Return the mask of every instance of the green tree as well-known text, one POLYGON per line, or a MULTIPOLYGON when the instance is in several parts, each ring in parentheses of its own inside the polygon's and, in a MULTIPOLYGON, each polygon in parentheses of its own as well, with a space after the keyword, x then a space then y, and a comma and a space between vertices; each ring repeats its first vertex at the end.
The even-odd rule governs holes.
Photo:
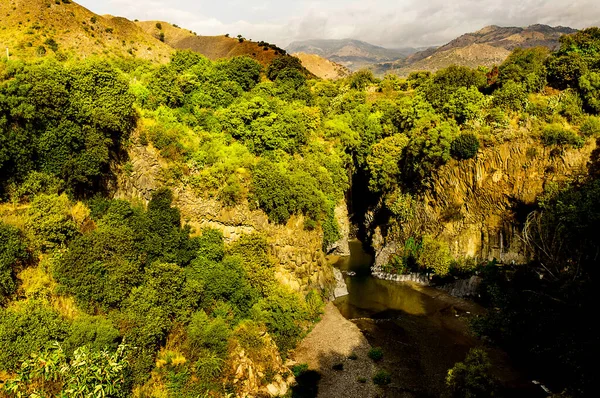
POLYGON ((397 134, 392 136, 384 138, 372 147, 371 153, 367 158, 368 169, 370 174, 369 187, 373 192, 379 192, 391 190, 395 187, 399 179, 401 171, 399 164, 402 158, 404 148, 408 145, 409 140, 404 134, 397 134))
POLYGON ((494 91, 492 101, 494 106, 511 110, 517 112, 525 108, 528 102, 528 95, 524 86, 512 80, 508 80, 501 88, 494 91))
POLYGON ((527 92, 539 92, 545 87, 547 82, 546 77, 547 73, 545 63, 550 53, 548 49, 544 47, 534 47, 536 48, 524 49, 518 48, 514 50, 504 62, 500 65, 499 70, 498 83, 502 85, 509 81, 521 84, 527 92))
POLYGON ((579 87, 585 104, 588 109, 592 112, 596 114, 600 114, 600 73, 594 72, 589 72, 589 73, 582 75, 579 81, 579 87))
POLYGON ((240 85, 244 91, 250 91, 260 80, 260 75, 263 67, 256 61, 249 57, 243 56, 241 57, 235 57, 229 60, 220 62, 215 65, 215 69, 224 73, 227 79, 234 81, 240 85))

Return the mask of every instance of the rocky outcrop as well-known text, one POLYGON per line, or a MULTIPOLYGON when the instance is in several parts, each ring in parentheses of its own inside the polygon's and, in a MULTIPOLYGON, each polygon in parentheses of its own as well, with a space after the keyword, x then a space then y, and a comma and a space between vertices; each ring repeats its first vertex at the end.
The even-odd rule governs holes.
POLYGON ((349 293, 348 289, 343 276, 342 272, 336 268, 333 269, 336 284, 333 293, 333 299, 336 299, 340 297, 347 296, 349 293))
POLYGON ((429 286, 430 282, 430 275, 426 274, 417 273, 401 274, 396 274, 388 273, 384 272, 381 268, 372 267, 372 276, 376 277, 376 278, 390 281, 399 282, 410 282, 425 286, 429 286))
POLYGON ((342 256, 349 256, 350 254, 349 242, 350 230, 350 223, 347 205, 346 201, 344 200, 337 205, 334 212, 335 218, 338 224, 340 236, 339 240, 331 244, 327 248, 327 253, 342 256))
POLYGON ((285 395, 291 386, 295 383, 295 379, 284 365, 276 346, 268 334, 265 333, 261 338, 261 348, 259 353, 251 353, 244 350, 241 346, 237 346, 232 349, 227 362, 227 372, 229 375, 229 381, 236 391, 236 397, 242 398, 261 397, 280 397, 285 395), (288 374, 285 378, 281 375, 288 374), (268 374, 275 375, 268 377, 268 374))
MULTIPOLYGON (((265 213, 259 210, 251 210, 247 202, 233 207, 226 207, 216 199, 200 195, 182 183, 171 185, 173 190, 176 204, 180 209, 184 220, 199 234, 203 228, 214 228, 221 231, 227 244, 233 242, 245 234, 256 232, 265 235, 270 246, 270 253, 275 265, 275 276, 280 282, 296 291, 304 292, 314 289, 328 292, 333 289, 334 279, 331 265, 326 262, 322 249, 322 236, 319 230, 308 231, 304 229, 304 219, 300 217, 292 217, 286 225, 278 225, 270 223, 265 213)), ((164 170, 168 169, 168 164, 152 146, 134 145, 129 150, 130 160, 128 170, 119 172, 114 197, 119 198, 149 201, 154 191, 166 183, 164 170)))
POLYGON ((452 283, 446 284, 438 288, 445 291, 449 294, 455 297, 463 298, 468 297, 473 297, 479 293, 479 288, 483 279, 475 274, 468 279, 459 279, 452 283))
MULTIPOLYGON (((428 189, 415 198, 418 205, 414 218, 400 227, 404 231, 416 231, 432 235, 448 244, 454 258, 468 258, 485 261, 495 259, 503 263, 520 263, 528 260, 528 253, 519 236, 526 216, 533 208, 538 197, 550 183, 559 183, 587 173, 586 167, 591 153, 596 146, 595 141, 589 141, 582 149, 562 149, 542 146, 537 140, 525 137, 480 150, 476 158, 463 161, 452 160, 436 172, 428 189)), ((376 253, 376 266, 384 266, 403 245, 403 240, 392 234, 387 234, 371 225, 373 231, 372 243, 376 253)))

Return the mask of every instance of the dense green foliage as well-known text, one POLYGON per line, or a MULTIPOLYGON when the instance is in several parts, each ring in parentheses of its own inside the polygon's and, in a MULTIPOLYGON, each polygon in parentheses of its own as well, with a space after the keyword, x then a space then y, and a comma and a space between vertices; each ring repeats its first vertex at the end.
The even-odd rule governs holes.
MULTIPOLYGON (((366 70, 335 82, 315 80, 295 57, 279 56, 267 69, 246 56, 215 62, 189 51, 174 52, 171 62, 159 66, 139 61, 90 60, 73 65, 50 59, 30 63, 0 62, 0 200, 12 202, 14 216, 0 222, 0 371, 12 372, 16 379, 4 386, 17 394, 44 376, 34 369, 39 360, 50 364, 45 394, 98 388, 112 396, 127 395, 134 386, 163 385, 168 396, 202 396, 207 390, 217 395, 232 393, 231 356, 241 351, 258 364, 272 357, 273 342, 284 358, 320 314, 323 292, 295 293, 280 284, 268 239, 258 233, 243 236, 230 245, 216 229, 193 231, 174 204, 173 192, 188 191, 204 199, 217 199, 234 214, 261 209, 272 224, 300 225, 321 236, 324 250, 341 236, 334 209, 342 202, 352 179, 356 213, 374 210, 373 219, 402 244, 385 271, 448 275, 455 263, 449 246, 425 229, 411 228, 411 221, 423 215, 422 200, 439 168, 475 157, 479 150, 520 136, 538 140, 555 154, 570 147, 579 147, 600 134, 600 69, 599 30, 593 27, 562 38, 560 50, 554 53, 541 49, 515 50, 505 62, 487 73, 460 66, 379 80, 366 70), (114 187, 114 171, 140 180, 140 169, 152 168, 152 182, 168 186, 154 190, 150 202, 106 199, 105 188, 114 187), (80 360, 90 361, 103 377, 76 366, 80 360), (125 148, 138 158, 127 160, 125 148)), ((583 368, 599 335, 589 322, 592 283, 596 277, 599 162, 593 162, 587 179, 542 197, 525 236, 535 262, 517 270, 487 268, 485 300, 499 310, 479 320, 476 329, 521 357, 575 396, 590 391, 590 372, 583 368)), ((456 396, 478 396, 492 388, 481 379, 488 368, 485 356, 476 352, 452 370, 447 382, 456 396)), ((450 203, 441 216, 449 220, 460 220, 461 212, 450 203)), ((380 384, 390 383, 390 374, 381 373, 373 380, 380 384)), ((273 375, 266 369, 265 381, 273 375)))
POLYGON ((109 161, 118 153, 121 145, 128 136, 134 124, 133 96, 129 94, 127 82, 114 67, 103 61, 90 61, 68 67, 54 61, 48 61, 38 64, 29 65, 11 62, 1 77, 0 90, 0 176, 0 194, 5 193, 10 184, 17 184, 25 180, 29 173, 39 171, 62 179, 71 192, 82 194, 101 188, 108 172, 109 161))
POLYGON ((95 396, 126 397, 130 395, 126 381, 128 363, 126 359, 126 346, 122 345, 114 352, 91 350, 84 346, 76 349, 70 361, 61 347, 57 342, 53 348, 41 354, 33 354, 31 358, 24 361, 15 378, 7 381, 4 387, 9 394, 16 396, 61 396, 84 397, 95 396))
POLYGON ((2 303, 5 299, 16 291, 16 283, 15 272, 20 263, 26 261, 30 255, 27 251, 27 246, 19 230, 0 221, 0 303, 2 303))

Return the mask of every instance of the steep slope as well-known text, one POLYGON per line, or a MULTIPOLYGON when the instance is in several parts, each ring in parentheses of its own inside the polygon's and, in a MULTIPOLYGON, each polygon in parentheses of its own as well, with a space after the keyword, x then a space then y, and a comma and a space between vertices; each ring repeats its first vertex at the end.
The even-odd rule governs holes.
MULTIPOLYGON (((556 149, 545 147, 535 140, 528 137, 520 137, 501 144, 482 149, 476 158, 465 161, 452 161, 440 168, 435 174, 430 188, 417 198, 423 204, 419 211, 419 216, 412 220, 406 230, 423 230, 448 243, 453 255, 458 258, 472 258, 485 261, 495 259, 505 263, 516 262, 521 264, 529 260, 520 233, 525 217, 549 183, 559 183, 587 174, 587 164, 596 145, 595 140, 589 140, 582 149, 567 149, 557 154, 556 149)), ((383 236, 378 226, 373 238, 376 255, 376 267, 386 264, 403 244, 388 236, 383 236)))
POLYGON ((274 46, 270 47, 267 43, 244 40, 241 42, 237 38, 233 38, 225 36, 200 36, 193 32, 162 21, 145 21, 136 23, 140 28, 157 39, 164 35, 164 42, 175 49, 190 50, 200 53, 212 60, 248 55, 264 65, 268 65, 278 56, 283 52, 274 46))
POLYGON ((300 59, 304 67, 314 75, 322 79, 330 79, 335 80, 349 75, 350 73, 349 69, 337 63, 331 61, 316 54, 294 53, 292 55, 300 59))
POLYGON ((375 65, 373 69, 380 74, 391 72, 402 76, 417 70, 425 70, 434 71, 444 68, 453 64, 462 65, 474 68, 482 65, 489 67, 504 61, 511 51, 518 47, 527 48, 542 46, 555 50, 559 45, 559 36, 576 32, 576 30, 566 27, 553 27, 538 24, 523 28, 519 27, 510 27, 488 26, 476 32, 465 34, 434 50, 430 49, 415 54, 405 59, 391 63, 375 65))
POLYGON ((73 2, 66 3, 47 0, 3 0, 0 4, 0 43, 9 49, 10 54, 14 57, 26 59, 45 56, 54 53, 81 58, 97 55, 106 56, 132 57, 161 62, 167 61, 172 51, 170 47, 144 32, 132 22, 124 18, 109 16, 100 16, 73 2))
POLYGON ((404 58, 411 53, 411 49, 388 49, 370 44, 362 41, 350 39, 345 39, 341 40, 310 40, 293 42, 287 48, 288 52, 293 53, 300 53, 315 54, 323 57, 340 64, 352 70, 356 70, 367 65, 375 63, 392 61, 404 58))

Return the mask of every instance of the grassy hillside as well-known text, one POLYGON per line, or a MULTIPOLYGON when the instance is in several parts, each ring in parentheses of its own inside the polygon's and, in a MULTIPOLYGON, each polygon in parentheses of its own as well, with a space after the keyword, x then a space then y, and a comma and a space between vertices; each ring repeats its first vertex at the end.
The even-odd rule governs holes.
POLYGON ((338 64, 316 54, 296 53, 292 56, 299 58, 306 69, 316 76, 322 79, 330 79, 335 80, 350 75, 350 70, 342 65, 338 64))
POLYGON ((193 32, 162 21, 145 21, 136 23, 144 32, 158 39, 164 38, 164 42, 175 49, 184 50, 191 50, 199 53, 212 60, 242 56, 249 56, 255 59, 263 65, 269 65, 278 55, 283 55, 282 51, 266 45, 267 43, 257 42, 224 36, 204 36, 198 35, 193 32))
POLYGON ((100 16, 73 2, 57 2, 53 0, 5 0, 0 3, 0 44, 4 53, 6 46, 14 58, 31 59, 55 54, 60 57, 70 56, 80 58, 92 56, 117 57, 132 57, 161 62, 167 62, 172 51, 170 47, 144 32, 132 22, 124 18, 109 16, 100 16))

